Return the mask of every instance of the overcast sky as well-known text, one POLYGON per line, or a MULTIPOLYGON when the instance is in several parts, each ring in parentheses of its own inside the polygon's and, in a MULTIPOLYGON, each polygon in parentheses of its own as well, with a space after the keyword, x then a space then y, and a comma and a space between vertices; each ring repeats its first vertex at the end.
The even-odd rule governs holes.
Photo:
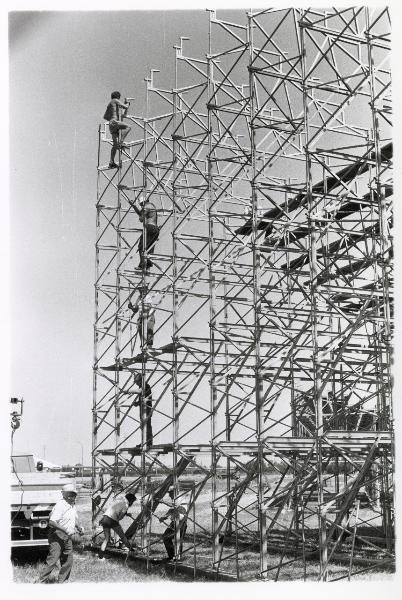
POLYGON ((121 11, 77 12, 12 12, 9 17, 10 147, 10 162, 11 354, 11 394, 25 399, 22 425, 15 436, 14 452, 30 451, 53 462, 79 462, 83 443, 85 463, 89 462, 91 441, 92 369, 93 350, 95 209, 96 189, 97 130, 111 91, 118 88, 124 96, 136 97, 131 111, 140 115, 145 113, 145 78, 152 67, 161 69, 158 81, 162 85, 173 86, 174 46, 182 35, 191 37, 191 56, 204 57, 208 41, 208 13, 204 10, 166 12, 121 11))

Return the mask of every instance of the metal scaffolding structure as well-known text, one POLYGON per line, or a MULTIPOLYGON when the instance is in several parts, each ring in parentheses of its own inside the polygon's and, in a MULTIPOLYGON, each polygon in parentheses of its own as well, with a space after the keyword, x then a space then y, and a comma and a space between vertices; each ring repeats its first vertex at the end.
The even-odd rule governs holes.
POLYGON ((393 569, 394 552, 392 377, 392 179, 390 25, 388 10, 362 7, 335 9, 270 9, 239 14, 239 23, 226 22, 210 10, 207 57, 189 57, 186 37, 174 48, 175 79, 170 89, 158 87, 155 69, 146 80, 147 110, 145 116, 125 115, 131 129, 129 148, 120 150, 121 169, 107 168, 111 140, 105 123, 99 129, 96 259, 96 291, 93 420, 94 524, 116 490, 139 489, 142 509, 127 531, 142 548, 147 563, 163 555, 162 528, 157 517, 163 495, 173 486, 175 504, 185 506, 187 530, 183 540, 177 520, 175 538, 176 555, 197 574, 205 572, 245 579, 343 579, 370 569, 393 569), (151 201, 158 210, 160 234, 154 248, 143 257, 154 265, 136 269, 138 237, 146 234, 132 205, 139 197, 151 201), (151 294, 155 300, 154 347, 149 346, 146 303, 151 294), (142 310, 138 323, 130 308, 135 302, 142 310), (140 389, 133 382, 138 372, 143 380, 140 389), (152 445, 148 432, 152 420, 152 445))

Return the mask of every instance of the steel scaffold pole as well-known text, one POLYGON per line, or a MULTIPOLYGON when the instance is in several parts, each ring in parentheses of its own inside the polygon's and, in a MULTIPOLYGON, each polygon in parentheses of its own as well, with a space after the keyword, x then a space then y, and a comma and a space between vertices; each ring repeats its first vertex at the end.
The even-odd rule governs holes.
POLYGON ((256 151, 256 129, 254 121, 257 108, 257 101, 253 70, 254 53, 253 34, 254 25, 252 11, 248 15, 249 72, 250 116, 251 187, 252 223, 252 236, 251 240, 252 248, 253 282, 254 349, 255 355, 255 396, 256 418, 256 437, 258 446, 257 497, 258 523, 260 562, 259 571, 262 578, 267 577, 267 554, 266 521, 264 507, 264 442, 263 438, 264 422, 264 405, 263 386, 261 374, 261 305, 260 254, 258 236, 258 205, 257 182, 256 151))
MULTIPOLYGON (((393 431, 392 403, 388 402, 392 387, 392 351, 391 342, 392 338, 389 290, 390 285, 389 278, 389 254, 392 247, 392 243, 389 237, 389 225, 387 201, 382 188, 381 139, 379 123, 379 110, 377 106, 381 99, 382 94, 378 90, 382 83, 376 76, 376 70, 374 58, 373 35, 370 31, 372 25, 371 12, 367 6, 365 10, 368 65, 370 77, 370 102, 375 153, 375 164, 374 168, 375 176, 375 197, 378 208, 380 264, 380 282, 382 294, 383 316, 380 312, 379 298, 376 302, 377 315, 385 317, 382 324, 375 323, 374 327, 377 333, 379 358, 378 362, 380 371, 379 376, 380 385, 379 394, 380 405, 379 424, 380 429, 393 431)), ((382 469, 381 488, 382 504, 381 509, 384 533, 386 538, 387 550, 391 553, 393 544, 393 533, 390 498, 390 479, 393 475, 389 468, 389 460, 385 451, 381 452, 382 469)), ((373 188, 371 194, 373 198, 373 188)))
POLYGON ((214 76, 212 55, 212 33, 211 26, 214 13, 210 11, 208 52, 207 59, 208 92, 207 119, 208 141, 207 169, 208 201, 208 268, 209 290, 209 346, 210 356, 209 360, 210 370, 210 405, 211 467, 211 492, 212 520, 211 524, 212 548, 212 570, 218 569, 217 565, 219 549, 219 543, 216 532, 218 521, 218 510, 216 506, 216 498, 217 494, 216 483, 216 419, 217 397, 215 362, 215 338, 216 316, 216 296, 214 268, 215 253, 214 228, 214 188, 212 152, 213 148, 213 125, 212 121, 214 108, 216 100, 213 78, 214 76))
MULTIPOLYGON (((314 207, 312 193, 312 173, 309 125, 309 83, 307 77, 307 52, 303 19, 306 11, 301 11, 301 18, 299 22, 302 57, 304 121, 305 145, 306 189, 310 248, 309 252, 311 312, 312 353, 314 386, 312 391, 314 400, 315 410, 316 428, 314 433, 316 448, 317 480, 317 509, 319 536, 320 560, 320 580, 327 580, 327 574, 325 567, 328 555, 326 529, 326 521, 322 511, 324 501, 323 492, 323 478, 322 449, 321 445, 323 433, 322 391, 321 368, 318 358, 319 349, 317 319, 317 278, 318 274, 317 255, 317 249, 319 234, 313 213, 314 207)), ((311 87, 310 93, 314 93, 311 87)))
MULTIPOLYGON (((97 326, 99 315, 98 305, 99 299, 98 283, 100 270, 99 267, 100 259, 99 255, 100 251, 98 245, 98 232, 100 224, 100 220, 98 202, 100 191, 100 175, 99 171, 100 161, 101 131, 101 125, 99 125, 98 130, 97 168, 97 197, 96 220, 96 225, 95 262, 95 298, 94 315, 93 338, 93 371, 92 375, 93 383, 92 410, 92 463, 91 500, 93 500, 96 492, 97 458, 96 454, 98 439, 97 431, 98 425, 97 389, 98 335, 97 326)), ((94 509, 95 504, 92 504, 91 510, 92 536, 95 537, 96 523, 96 513, 94 509)))
MULTIPOLYGON (((173 433, 173 484, 175 492, 175 502, 178 495, 179 487, 179 483, 177 473, 177 464, 180 420, 179 411, 178 372, 177 346, 178 328, 178 301, 177 278, 178 274, 177 265, 177 244, 176 240, 177 230, 177 203, 178 199, 176 186, 177 170, 177 136, 178 84, 178 54, 180 51, 176 46, 174 59, 175 63, 175 74, 173 96, 173 127, 172 156, 173 166, 172 199, 173 206, 172 219, 172 276, 173 278, 172 291, 173 310, 172 315, 172 337, 173 345, 172 378, 172 399, 173 433)), ((175 550, 177 556, 180 546, 180 523, 177 517, 175 517, 175 534, 174 538, 175 550)))

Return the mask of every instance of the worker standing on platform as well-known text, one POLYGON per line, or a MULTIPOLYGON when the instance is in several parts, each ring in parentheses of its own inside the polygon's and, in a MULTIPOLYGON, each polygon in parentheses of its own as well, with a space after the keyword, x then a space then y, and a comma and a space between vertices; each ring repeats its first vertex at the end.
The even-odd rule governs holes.
POLYGON ((122 494, 117 495, 110 506, 105 512, 100 521, 100 525, 103 527, 104 537, 105 538, 101 545, 99 552, 99 559, 104 560, 104 554, 107 546, 110 541, 111 531, 113 529, 117 533, 124 544, 131 550, 132 546, 130 542, 123 531, 119 522, 127 513, 128 509, 136 499, 135 493, 128 493, 124 495, 122 494))
POLYGON ((144 399, 145 407, 143 406, 140 412, 141 416, 142 420, 145 413, 146 427, 146 448, 148 449, 152 446, 153 442, 153 436, 151 419, 152 415, 152 390, 148 382, 145 381, 145 385, 143 388, 143 378, 141 373, 136 373, 134 377, 134 383, 139 387, 141 391, 138 395, 138 400, 133 404, 136 406, 141 406, 143 393, 144 390, 144 399))
POLYGON ((109 168, 120 168, 115 162, 115 156, 118 148, 124 148, 128 146, 124 142, 124 141, 131 129, 126 123, 122 121, 122 110, 127 110, 129 106, 129 102, 125 101, 125 103, 121 102, 120 99, 121 95, 119 91, 114 91, 111 95, 111 99, 107 106, 104 116, 105 120, 109 121, 109 128, 113 141, 109 165, 109 168), (121 131, 121 140, 119 140, 119 134, 121 131))
POLYGON ((168 494, 172 502, 165 516, 159 518, 160 522, 164 522, 169 519, 172 519, 163 534, 163 540, 169 560, 175 559, 180 561, 183 549, 183 542, 187 527, 187 512, 188 508, 187 503, 181 502, 178 504, 174 502, 174 486, 169 486, 168 494), (175 541, 177 528, 179 531, 179 542, 178 553, 175 558, 175 541))
POLYGON ((128 307, 132 312, 133 316, 138 313, 137 328, 138 334, 142 345, 146 341, 147 348, 152 348, 154 341, 155 313, 156 308, 162 299, 162 293, 152 290, 146 294, 142 302, 138 299, 137 303, 134 305, 130 302, 128 303, 128 307), (146 325, 145 340, 143 338, 143 327, 146 325))

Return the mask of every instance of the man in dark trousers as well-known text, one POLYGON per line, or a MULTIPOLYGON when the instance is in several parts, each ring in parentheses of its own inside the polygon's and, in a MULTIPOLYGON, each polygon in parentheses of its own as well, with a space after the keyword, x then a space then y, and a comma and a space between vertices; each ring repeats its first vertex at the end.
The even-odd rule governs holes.
POLYGON ((164 522, 170 518, 170 522, 163 534, 163 540, 169 560, 180 560, 183 549, 183 541, 187 527, 187 504, 184 502, 174 503, 174 486, 169 486, 168 494, 172 502, 166 515, 160 518, 160 522, 164 522), (175 545, 176 529, 179 528, 179 544, 178 553, 175 558, 175 545))
POLYGON ((101 545, 98 556, 100 560, 105 560, 105 553, 107 546, 110 543, 111 533, 112 529, 117 533, 122 541, 131 551, 132 545, 126 536, 119 522, 126 516, 128 510, 136 499, 135 493, 128 493, 124 495, 122 494, 117 495, 111 504, 104 513, 100 521, 100 524, 103 528, 104 536, 104 540, 101 545))
POLYGON ((121 95, 119 91, 114 91, 111 95, 111 99, 107 106, 104 116, 105 120, 109 121, 109 129, 112 136, 113 143, 110 157, 109 168, 120 168, 115 162, 115 157, 118 147, 124 148, 128 146, 124 142, 124 141, 131 129, 126 123, 122 121, 122 110, 127 110, 129 106, 129 102, 122 103, 120 100, 121 95), (119 134, 121 131, 121 140, 119 140, 119 134))
POLYGON ((75 503, 77 493, 72 483, 64 485, 62 492, 62 498, 56 503, 51 512, 49 519, 49 532, 48 536, 49 548, 45 566, 41 570, 37 583, 47 583, 52 572, 59 559, 61 566, 58 577, 58 582, 62 583, 68 580, 70 575, 73 562, 73 554, 72 537, 76 530, 82 535, 84 530, 79 524, 75 503))
POLYGON ((143 223, 145 230, 146 244, 144 238, 144 231, 141 235, 138 244, 138 251, 140 258, 138 268, 143 269, 141 268, 149 269, 153 264, 150 259, 145 260, 143 254, 145 245, 145 251, 151 250, 154 246, 159 237, 159 228, 157 222, 157 210, 154 204, 147 199, 145 200, 133 205, 139 217, 140 222, 143 223))
MULTIPOLYGON (((133 207, 139 218, 139 220, 144 226, 144 231, 139 238, 137 250, 140 255, 140 261, 138 267, 140 269, 144 268, 149 269, 153 264, 150 259, 145 260, 143 255, 144 251, 148 251, 152 249, 159 237, 160 229, 158 225, 157 213, 157 209, 154 203, 147 198, 143 199, 137 199, 133 202, 129 201, 131 206, 133 207), (144 232, 145 234, 146 240, 144 240, 144 232)), ((132 186, 118 185, 119 189, 124 190, 130 190, 135 188, 132 186)))
POLYGON ((136 373, 134 377, 134 383, 139 387, 141 391, 139 392, 137 401, 133 404, 136 406, 141 406, 142 398, 144 389, 144 400, 145 406, 143 405, 141 412, 140 410, 141 420, 145 419, 143 418, 145 413, 146 427, 146 447, 147 449, 151 447, 153 443, 153 436, 151 419, 152 415, 152 390, 149 384, 145 380, 145 385, 143 388, 143 378, 140 373, 136 373))

